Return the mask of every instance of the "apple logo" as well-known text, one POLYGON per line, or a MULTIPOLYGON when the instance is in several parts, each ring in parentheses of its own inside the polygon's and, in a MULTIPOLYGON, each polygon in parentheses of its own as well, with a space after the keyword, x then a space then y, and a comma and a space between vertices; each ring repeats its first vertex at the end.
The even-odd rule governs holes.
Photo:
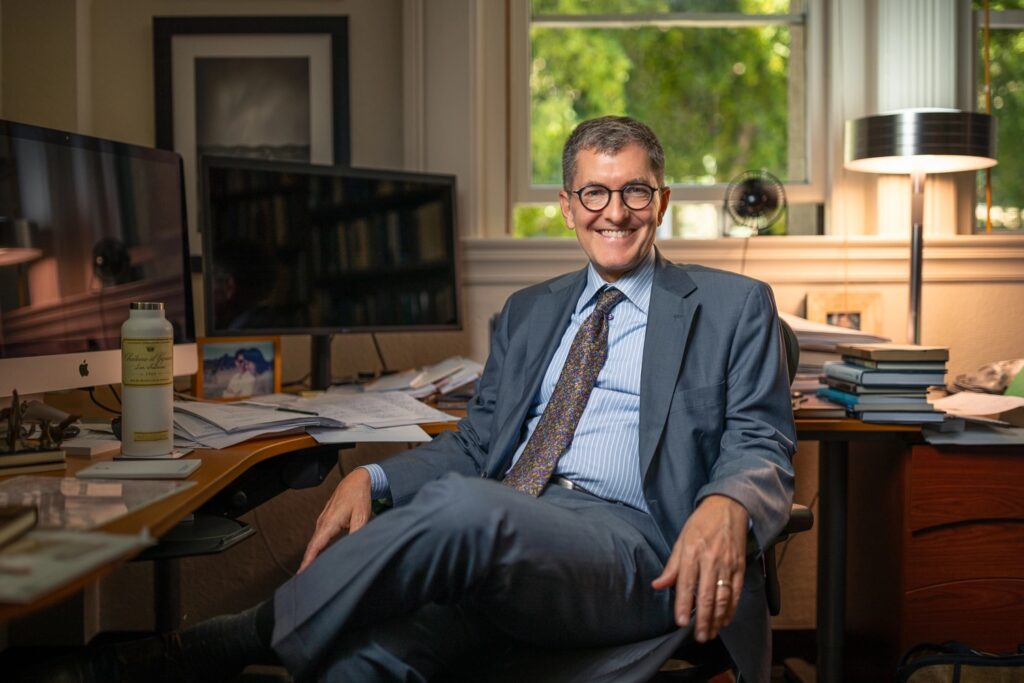
POLYGON ((81 364, 80 364, 78 368, 80 376, 85 377, 89 375, 89 369, 87 361, 83 360, 81 364))

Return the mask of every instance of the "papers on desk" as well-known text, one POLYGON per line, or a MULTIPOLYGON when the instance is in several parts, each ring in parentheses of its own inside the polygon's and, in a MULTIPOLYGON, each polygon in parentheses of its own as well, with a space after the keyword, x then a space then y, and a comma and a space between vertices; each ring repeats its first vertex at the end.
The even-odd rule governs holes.
POLYGON ((26 603, 108 562, 153 543, 147 533, 143 532, 136 536, 98 532, 47 530, 36 529, 0 551, 0 602, 21 604, 26 603))
POLYGON ((482 374, 483 366, 469 359, 456 356, 423 368, 384 376, 366 385, 363 391, 372 393, 400 391, 414 397, 424 397, 436 392, 446 393, 475 380, 482 374))
POLYGON ((935 431, 926 427, 922 432, 923 437, 926 442, 933 445, 978 446, 1003 446, 1024 444, 1024 428, 1006 427, 995 425, 977 424, 968 422, 962 431, 954 432, 945 432, 935 431))
POLYGON ((385 443, 418 443, 430 441, 431 437, 421 428, 417 425, 409 425, 392 427, 376 428, 358 425, 345 429, 332 429, 308 428, 307 432, 321 444, 336 444, 376 442, 385 443))
POLYGON ((780 312, 780 316, 796 333, 801 349, 811 349, 821 351, 835 351, 838 343, 877 343, 890 341, 888 338, 844 327, 810 321, 795 315, 780 312))
POLYGON ((820 385, 819 377, 823 371, 824 364, 831 361, 838 361, 842 358, 836 347, 843 343, 862 343, 885 342, 888 338, 878 336, 843 327, 810 321, 795 315, 779 312, 780 317, 792 328, 797 337, 800 349, 799 365, 792 386, 793 390, 809 394, 814 393, 820 385))
POLYGON ((242 403, 228 404, 197 402, 175 402, 175 446, 222 448, 264 435, 308 431, 324 443, 357 443, 363 441, 384 441, 407 442, 423 440, 419 431, 385 432, 384 428, 401 427, 426 423, 454 421, 454 417, 430 407, 401 392, 353 393, 332 392, 310 398, 284 394, 272 394, 242 403))
POLYGON ((968 391, 963 391, 932 401, 932 404, 938 409, 955 416, 976 420, 980 418, 997 426, 1003 426, 1024 427, 1024 397, 991 394, 968 391))

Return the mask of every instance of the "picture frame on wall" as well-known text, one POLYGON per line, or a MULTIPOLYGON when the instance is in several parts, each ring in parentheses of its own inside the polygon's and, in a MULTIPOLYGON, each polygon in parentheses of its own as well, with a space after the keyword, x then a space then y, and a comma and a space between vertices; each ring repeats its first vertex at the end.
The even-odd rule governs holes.
POLYGON ((155 17, 153 21, 156 143, 159 148, 177 151, 183 158, 190 247, 194 270, 199 271, 201 251, 199 200, 199 159, 204 154, 259 157, 329 165, 350 164, 350 130, 347 16, 242 16, 236 17, 155 17))
POLYGON ((198 399, 228 401, 240 400, 256 396, 281 392, 281 358, 279 337, 219 337, 215 338, 198 338, 197 343, 199 362, 195 392, 198 399))
POLYGON ((806 318, 811 321, 824 323, 875 334, 881 334, 882 312, 882 298, 880 292, 811 291, 806 294, 806 318))

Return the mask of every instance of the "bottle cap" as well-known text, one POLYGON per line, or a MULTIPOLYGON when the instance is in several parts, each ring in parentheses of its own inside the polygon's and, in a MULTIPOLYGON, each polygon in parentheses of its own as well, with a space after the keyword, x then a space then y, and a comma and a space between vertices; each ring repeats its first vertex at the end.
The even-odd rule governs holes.
POLYGON ((164 304, 161 302, 132 302, 130 305, 130 310, 164 310, 164 304))

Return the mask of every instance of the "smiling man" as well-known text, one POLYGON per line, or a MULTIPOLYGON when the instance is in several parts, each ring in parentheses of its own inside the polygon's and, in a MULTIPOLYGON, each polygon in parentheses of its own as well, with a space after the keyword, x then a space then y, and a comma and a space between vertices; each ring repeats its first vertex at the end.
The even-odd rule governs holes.
POLYGON ((467 654, 484 654, 485 665, 467 673, 470 680, 645 681, 677 644, 689 642, 699 655, 726 648, 747 681, 767 681, 770 661, 768 615, 760 566, 744 562, 748 535, 762 548, 786 522, 791 504, 794 434, 785 360, 771 291, 758 281, 706 268, 669 264, 654 247, 655 234, 668 206, 662 147, 649 127, 628 117, 604 117, 579 124, 564 147, 561 209, 590 262, 583 269, 514 293, 503 308, 477 395, 457 431, 345 477, 320 515, 299 572, 268 601, 247 612, 201 624, 173 638, 169 658, 189 676, 215 681, 260 655, 273 651, 296 677, 346 681, 427 681, 465 667, 467 654), (498 664, 513 646, 533 649, 521 671, 498 664), (395 509, 370 520, 371 499, 390 499, 395 509))

